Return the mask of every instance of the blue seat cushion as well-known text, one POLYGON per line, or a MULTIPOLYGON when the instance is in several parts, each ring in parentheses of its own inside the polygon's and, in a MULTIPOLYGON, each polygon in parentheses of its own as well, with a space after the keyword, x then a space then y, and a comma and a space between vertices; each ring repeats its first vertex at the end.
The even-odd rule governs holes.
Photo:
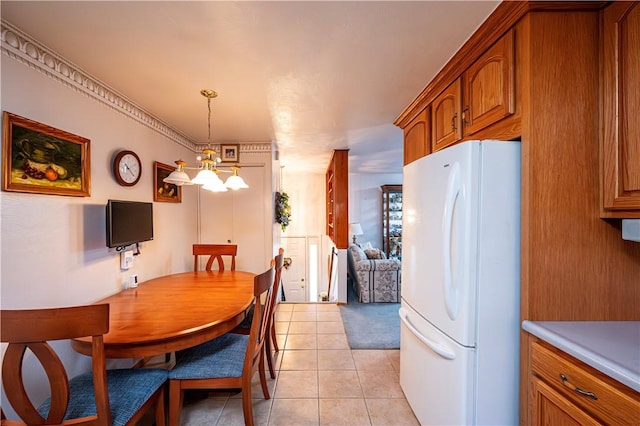
POLYGON ((173 369, 169 371, 169 379, 201 379, 231 377, 242 377, 243 365, 249 339, 249 335, 228 333, 217 338, 194 347, 176 353, 176 364, 173 369))
POLYGON ((253 319, 253 315, 255 307, 255 305, 252 305, 247 312, 245 317, 243 321, 237 326, 237 328, 249 330, 251 328, 251 324, 253 319))
MULTIPOLYGON (((124 426, 144 404, 165 382, 167 378, 167 371, 159 369, 133 368, 131 369, 119 369, 107 370, 107 380, 109 399, 113 422, 113 426, 124 426)), ((69 381, 70 397, 65 419, 70 419, 88 416, 96 414, 95 398, 92 373, 88 372, 73 378, 69 381)), ((45 419, 50 409, 50 397, 39 406, 38 411, 45 419)))

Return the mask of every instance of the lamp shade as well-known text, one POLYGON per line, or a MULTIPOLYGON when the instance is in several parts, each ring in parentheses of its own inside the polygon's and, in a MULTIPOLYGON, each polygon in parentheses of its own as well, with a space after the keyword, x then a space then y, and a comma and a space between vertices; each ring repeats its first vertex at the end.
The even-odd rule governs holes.
POLYGON ((186 172, 177 170, 172 171, 167 177, 163 179, 163 182, 177 185, 178 186, 188 185, 192 185, 193 183, 189 177, 186 172))
POLYGON ((353 235, 363 235, 363 231, 361 226, 360 223, 353 223, 349 224, 349 233, 353 235))
POLYGON ((212 170, 204 169, 199 171, 197 175, 193 178, 192 183, 200 185, 214 185, 221 181, 220 179, 212 170))
POLYGON ((233 175, 229 177, 228 177, 224 185, 228 188, 234 190, 240 189, 243 188, 248 188, 248 186, 241 177, 236 174, 233 175))
POLYGON ((205 191, 206 190, 213 192, 225 192, 228 190, 227 187, 218 176, 216 172, 212 172, 214 176, 214 179, 206 182, 202 187, 205 191))

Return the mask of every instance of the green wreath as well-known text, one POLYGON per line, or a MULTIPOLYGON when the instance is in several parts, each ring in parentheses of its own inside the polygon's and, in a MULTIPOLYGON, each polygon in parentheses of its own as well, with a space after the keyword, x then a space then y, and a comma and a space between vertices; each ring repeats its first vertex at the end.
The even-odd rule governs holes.
POLYGON ((276 223, 280 223, 283 233, 289 224, 291 220, 291 208, 289 205, 289 196, 284 192, 276 192, 275 197, 275 211, 276 223))

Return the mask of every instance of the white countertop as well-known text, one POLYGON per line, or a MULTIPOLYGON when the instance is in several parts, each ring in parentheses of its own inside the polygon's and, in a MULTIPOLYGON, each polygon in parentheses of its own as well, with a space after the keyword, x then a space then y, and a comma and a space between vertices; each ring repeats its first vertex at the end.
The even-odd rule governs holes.
POLYGON ((640 392, 640 321, 523 321, 522 328, 526 331, 545 341, 572 356, 582 361, 601 372, 635 390, 640 392))

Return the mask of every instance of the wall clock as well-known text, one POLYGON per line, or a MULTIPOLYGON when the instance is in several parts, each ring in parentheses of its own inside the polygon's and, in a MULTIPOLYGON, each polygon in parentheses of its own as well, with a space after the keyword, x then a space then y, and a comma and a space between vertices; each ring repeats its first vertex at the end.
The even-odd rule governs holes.
POLYGON ((113 162, 113 169, 115 177, 118 183, 123 186, 133 186, 141 179, 141 162, 139 157, 134 151, 124 150, 117 153, 113 162))

